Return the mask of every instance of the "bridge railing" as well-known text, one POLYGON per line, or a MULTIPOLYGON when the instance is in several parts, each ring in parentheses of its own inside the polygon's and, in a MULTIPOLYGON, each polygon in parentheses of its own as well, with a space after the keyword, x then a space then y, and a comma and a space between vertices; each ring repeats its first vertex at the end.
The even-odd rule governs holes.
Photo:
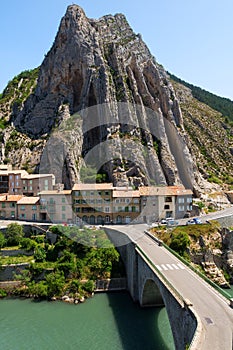
POLYGON ((187 305, 187 302, 183 297, 177 290, 169 281, 159 270, 146 254, 136 243, 135 246, 136 249, 145 259, 153 268, 159 276, 165 285, 179 301, 182 305, 187 305))
POLYGON ((212 281, 200 271, 197 269, 190 263, 185 259, 178 254, 178 253, 173 250, 168 246, 164 243, 163 242, 163 246, 180 260, 193 271, 197 274, 203 279, 210 285, 214 288, 222 295, 229 300, 233 297, 214 282, 212 281))
MULTIPOLYGON (((212 281, 200 271, 197 269, 190 263, 176 252, 163 242, 162 245, 169 251, 174 255, 180 260, 193 271, 197 274, 203 279, 210 285, 214 288, 222 295, 226 298, 231 301, 232 297, 232 296, 220 287, 214 282, 212 281)), ((149 232, 147 230, 143 231, 151 238, 158 243, 159 240, 149 232)))

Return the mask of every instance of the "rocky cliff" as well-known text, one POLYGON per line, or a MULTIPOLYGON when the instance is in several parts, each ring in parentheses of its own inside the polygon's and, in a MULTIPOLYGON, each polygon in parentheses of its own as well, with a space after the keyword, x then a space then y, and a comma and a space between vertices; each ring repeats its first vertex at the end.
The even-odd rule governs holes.
POLYGON ((192 133, 186 133, 180 106, 173 87, 163 67, 157 63, 140 36, 135 34, 122 14, 104 16, 98 20, 88 19, 82 9, 77 4, 68 7, 65 15, 61 21, 53 46, 46 56, 40 68, 36 86, 32 85, 31 93, 27 93, 24 103, 13 104, 10 118, 4 115, 5 120, 10 120, 12 130, 8 127, 2 134, 3 145, 1 159, 12 158, 15 166, 23 165, 36 170, 41 162, 41 171, 51 171, 55 173, 59 181, 63 181, 68 188, 75 181, 79 180, 81 166, 92 166, 100 173, 105 173, 110 181, 117 185, 130 184, 136 186, 154 184, 163 185, 167 184, 171 185, 183 183, 186 187, 193 188, 197 195, 208 187, 196 165, 195 157, 197 152, 193 151, 192 133), (16 139, 15 144, 21 144, 16 153, 11 141, 12 131, 16 139), (7 142, 11 142, 11 147, 5 148, 7 142))

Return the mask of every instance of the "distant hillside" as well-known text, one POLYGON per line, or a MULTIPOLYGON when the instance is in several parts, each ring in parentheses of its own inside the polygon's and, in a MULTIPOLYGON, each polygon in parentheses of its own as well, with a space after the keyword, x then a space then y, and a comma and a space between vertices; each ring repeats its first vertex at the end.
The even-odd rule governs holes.
POLYGON ((169 75, 171 79, 191 89, 193 97, 202 102, 206 104, 210 107, 221 113, 224 117, 228 117, 229 121, 233 121, 233 103, 230 99, 221 97, 207 91, 199 87, 197 87, 191 84, 184 81, 172 74, 168 72, 169 75))

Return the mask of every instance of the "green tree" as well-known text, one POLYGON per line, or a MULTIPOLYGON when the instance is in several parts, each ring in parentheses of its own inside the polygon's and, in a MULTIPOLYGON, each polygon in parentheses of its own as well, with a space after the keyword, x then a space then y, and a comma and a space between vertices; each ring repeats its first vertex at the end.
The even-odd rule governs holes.
POLYGON ((10 246, 18 245, 19 244, 21 240, 24 235, 23 229, 22 225, 20 225, 16 223, 12 223, 8 225, 6 231, 6 235, 7 245, 10 246))
POLYGON ((34 256, 36 262, 43 262, 46 258, 46 253, 43 247, 39 246, 38 245, 35 249, 34 256))
POLYGON ((20 242, 20 246, 21 248, 27 250, 25 251, 30 251, 35 249, 37 245, 37 243, 33 240, 29 238, 22 238, 20 242))
POLYGON ((186 250, 190 244, 190 240, 188 234, 185 232, 179 231, 181 232, 175 233, 173 233, 172 236, 170 246, 170 248, 174 250, 179 253, 179 254, 183 256, 186 250))
POLYGON ((65 278, 63 272, 58 271, 50 273, 46 276, 46 280, 48 293, 48 297, 59 296, 61 295, 65 284, 65 278))
POLYGON ((95 285, 93 280, 89 280, 85 282, 83 286, 83 289, 88 292, 91 293, 94 291, 94 287, 95 285))
POLYGON ((3 246, 4 248, 4 244, 5 246, 6 241, 5 237, 1 231, 0 234, 0 250, 3 246))
POLYGON ((45 281, 41 281, 37 283, 34 282, 36 281, 34 281, 29 284, 28 289, 29 294, 34 296, 36 298, 47 298, 48 294, 48 287, 45 281))

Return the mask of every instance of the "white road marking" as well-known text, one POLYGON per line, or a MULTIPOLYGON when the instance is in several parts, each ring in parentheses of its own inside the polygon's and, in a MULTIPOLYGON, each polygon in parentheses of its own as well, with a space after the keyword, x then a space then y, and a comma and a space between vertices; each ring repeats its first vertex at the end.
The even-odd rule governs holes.
POLYGON ((167 264, 155 265, 158 270, 161 271, 176 270, 185 269, 185 267, 180 263, 174 264, 176 263, 171 263, 173 264, 167 264))
POLYGON ((173 270, 173 268, 170 264, 166 264, 167 267, 171 270, 173 270))
POLYGON ((178 263, 177 262, 177 266, 181 269, 185 269, 185 268, 182 264, 178 263))
POLYGON ((180 269, 179 268, 176 264, 172 263, 174 264, 170 264, 176 269, 180 269))

